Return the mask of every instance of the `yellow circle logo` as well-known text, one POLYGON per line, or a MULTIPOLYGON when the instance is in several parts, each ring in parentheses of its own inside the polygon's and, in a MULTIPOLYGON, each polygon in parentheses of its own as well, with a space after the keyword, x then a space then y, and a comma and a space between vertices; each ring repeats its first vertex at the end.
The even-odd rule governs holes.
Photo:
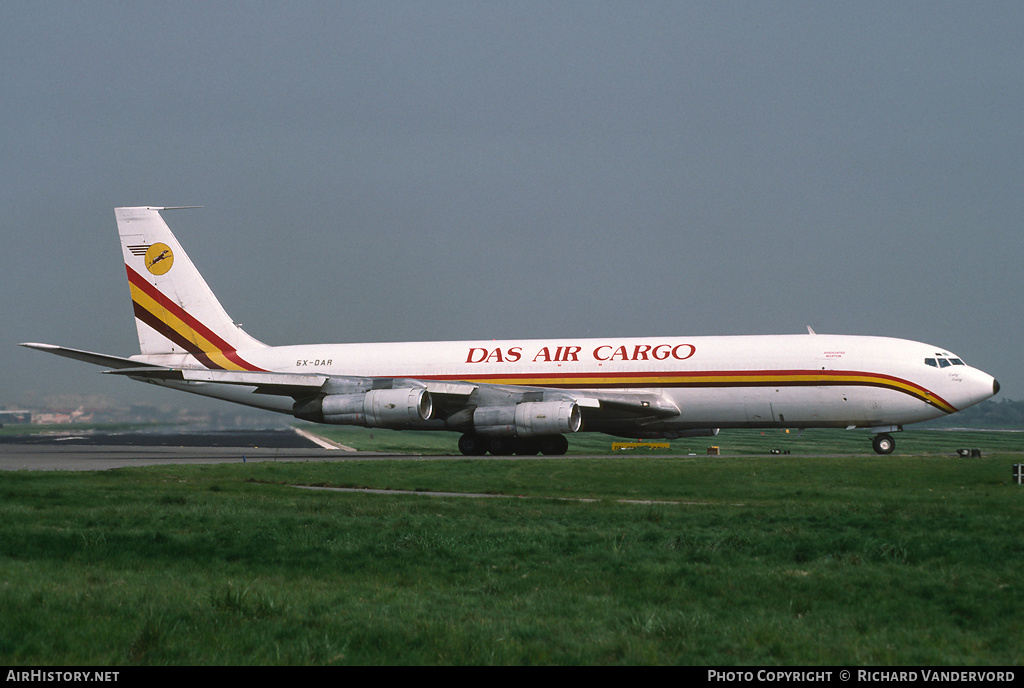
POLYGON ((155 275, 162 275, 168 272, 172 266, 173 262, 173 254, 170 248, 166 244, 160 243, 155 243, 148 248, 145 255, 145 264, 148 271, 155 275))

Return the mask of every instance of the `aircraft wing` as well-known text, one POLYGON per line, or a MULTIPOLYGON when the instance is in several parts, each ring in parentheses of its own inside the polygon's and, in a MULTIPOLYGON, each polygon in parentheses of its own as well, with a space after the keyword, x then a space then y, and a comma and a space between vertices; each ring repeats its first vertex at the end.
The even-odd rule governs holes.
POLYGON ((582 391, 457 381, 444 381, 414 378, 376 378, 319 374, 212 370, 203 368, 177 368, 154 366, 140 367, 136 364, 131 367, 122 367, 105 372, 140 379, 198 382, 255 387, 252 393, 289 396, 297 400, 317 395, 350 394, 364 393, 374 389, 425 389, 434 400, 436 408, 450 414, 472 406, 509 406, 526 401, 570 401, 577 404, 585 420, 636 422, 662 420, 679 416, 679 410, 674 403, 657 393, 595 390, 582 391))
POLYGON ((283 372, 239 371, 173 367, 146 363, 126 358, 41 343, 23 343, 22 346, 106 367, 105 373, 158 382, 180 382, 252 387, 254 394, 288 396, 297 401, 325 395, 363 394, 378 389, 422 389, 428 391, 436 409, 444 418, 478 406, 514 406, 522 402, 567 401, 577 404, 584 421, 592 425, 643 425, 677 417, 681 412, 672 401, 655 392, 612 390, 573 390, 471 382, 412 378, 378 378, 283 372))
POLYGON ((348 394, 368 391, 377 388, 398 388, 405 387, 422 388, 434 395, 469 396, 478 386, 467 383, 426 381, 400 378, 376 378, 319 374, 214 370, 202 368, 180 368, 157 366, 139 367, 126 367, 105 371, 107 373, 142 379, 207 383, 255 387, 254 393, 298 397, 307 397, 318 393, 331 394, 348 394))
POLYGON ((125 376, 138 380, 170 381, 247 386, 255 387, 252 393, 261 394, 302 397, 318 394, 330 377, 318 375, 264 372, 236 371, 164 367, 143 367, 123 368, 104 371, 105 373, 125 376))

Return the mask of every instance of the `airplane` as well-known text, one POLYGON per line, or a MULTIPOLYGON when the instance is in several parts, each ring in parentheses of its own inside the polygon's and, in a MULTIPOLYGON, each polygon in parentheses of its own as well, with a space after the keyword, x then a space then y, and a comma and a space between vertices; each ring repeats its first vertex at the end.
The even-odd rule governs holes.
POLYGON ((287 414, 306 421, 380 428, 459 432, 458 448, 463 455, 562 455, 568 450, 567 434, 594 432, 639 439, 669 439, 716 436, 721 428, 861 428, 873 433, 873 449, 881 455, 895 451, 893 434, 909 424, 951 414, 998 394, 998 381, 949 352, 925 343, 887 337, 816 334, 732 336, 671 336, 333 344, 270 346, 252 337, 231 319, 162 218, 164 207, 122 207, 115 210, 141 353, 122 357, 39 343, 23 346, 105 367, 108 373, 173 389, 287 414))

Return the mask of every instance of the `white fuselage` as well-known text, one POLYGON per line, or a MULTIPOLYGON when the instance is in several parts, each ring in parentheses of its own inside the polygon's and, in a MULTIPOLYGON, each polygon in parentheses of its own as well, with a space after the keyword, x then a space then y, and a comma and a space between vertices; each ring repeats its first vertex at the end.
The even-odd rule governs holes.
MULTIPOLYGON (((993 396, 995 381, 991 376, 930 345, 906 340, 881 337, 807 334, 803 335, 619 338, 301 345, 264 348, 238 353, 246 364, 265 371, 379 378, 409 378, 424 381, 454 381, 566 390, 584 398, 589 390, 647 392, 672 400, 680 414, 658 426, 667 429, 750 427, 885 427, 922 421, 952 413, 993 396)), ((196 388, 196 383, 169 383, 173 387, 288 413, 293 400, 251 394, 248 389, 196 388)), ((133 357, 152 363, 181 366, 200 365, 185 355, 133 357)))

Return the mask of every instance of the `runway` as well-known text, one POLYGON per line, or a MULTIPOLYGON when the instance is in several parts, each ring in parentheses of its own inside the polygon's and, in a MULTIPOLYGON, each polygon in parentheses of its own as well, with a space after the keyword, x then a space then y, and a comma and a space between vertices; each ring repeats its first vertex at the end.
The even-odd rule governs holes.
POLYGON ((330 448, 293 430, 248 430, 244 431, 168 432, 134 432, 118 433, 96 432, 6 436, 0 439, 0 470, 63 470, 67 471, 104 470, 125 467, 183 463, 188 464, 282 461, 332 461, 389 457, 378 453, 347 451, 340 446, 330 448))
MULTIPOLYGON (((400 459, 405 460, 517 460, 527 458, 559 459, 563 456, 501 457, 427 456, 356 451, 299 429, 261 430, 203 432, 189 431, 108 433, 100 432, 47 434, 0 437, 0 471, 99 471, 135 466, 264 462, 326 462, 400 459)), ((375 494, 488 499, 525 499, 529 496, 488 493, 468 493, 362 488, 319 487, 299 485, 299 489, 375 494)), ((683 504, 702 505, 706 503, 619 499, 621 503, 648 504, 683 504)), ((560 497, 558 501, 592 502, 596 499, 560 497)))
MULTIPOLYGON (((431 460, 496 460, 511 461, 532 459, 607 458, 604 454, 513 456, 482 456, 401 454, 355 450, 299 428, 258 430, 205 431, 193 429, 170 428, 157 431, 134 431, 126 432, 92 431, 31 434, 0 436, 0 470, 54 470, 73 471, 106 470, 124 467, 175 464, 204 464, 278 461, 282 462, 375 460, 400 459, 408 461, 431 460)), ((644 454, 651 459, 658 454, 644 454)))

